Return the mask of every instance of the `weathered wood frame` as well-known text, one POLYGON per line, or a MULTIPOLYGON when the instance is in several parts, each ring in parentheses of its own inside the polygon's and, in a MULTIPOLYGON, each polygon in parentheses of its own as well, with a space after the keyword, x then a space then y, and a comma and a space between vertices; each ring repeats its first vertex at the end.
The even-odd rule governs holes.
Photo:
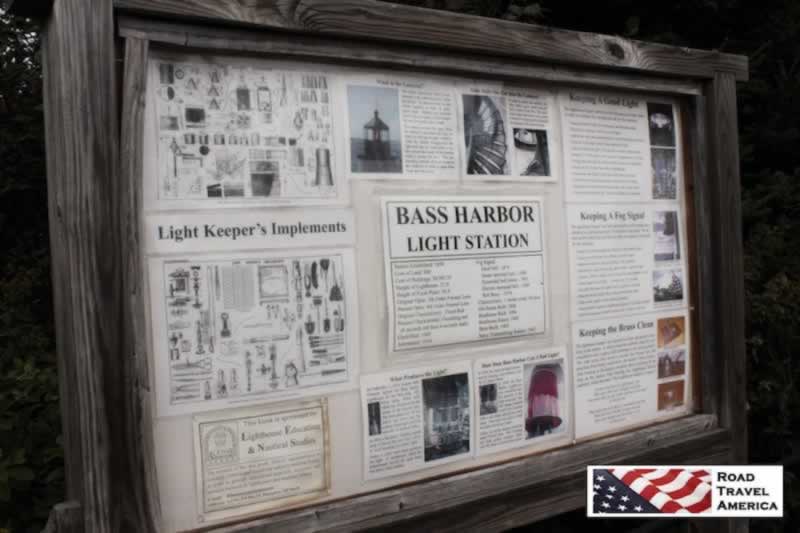
MULTIPOLYGON (((694 305, 691 312, 700 357, 701 396, 697 415, 482 469, 272 515, 219 531, 382 530, 433 529, 450 532, 478 526, 485 531, 501 530, 581 507, 585 503, 584 480, 586 463, 655 463, 716 464, 747 461, 742 241, 735 81, 747 80, 746 57, 637 42, 619 38, 457 15, 366 0, 256 0, 249 2, 202 0, 29 0, 14 7, 42 18, 50 227, 68 503, 54 508, 50 531, 157 532, 160 512, 154 461, 147 352, 143 344, 145 323, 139 234, 141 210, 141 151, 146 60, 151 46, 282 57, 479 76, 491 71, 492 77, 681 95, 686 134, 689 197, 694 198, 693 228, 694 305)), ((713 531, 747 529, 746 521, 702 521, 713 531)))

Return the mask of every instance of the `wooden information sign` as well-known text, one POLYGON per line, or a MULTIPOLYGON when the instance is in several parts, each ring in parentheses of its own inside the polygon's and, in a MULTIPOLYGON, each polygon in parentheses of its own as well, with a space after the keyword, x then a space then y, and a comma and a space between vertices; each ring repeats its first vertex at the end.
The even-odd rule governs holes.
MULTIPOLYGON (((721 464, 746 462, 744 318, 735 82, 747 79, 746 57, 420 9, 375 1, 43 0, 13 6, 42 20, 50 219, 67 482, 66 503, 53 508, 50 531, 203 531, 504 530, 582 507, 587 464, 721 464)), ((701 527, 746 529, 746 523, 705 521, 701 527)))

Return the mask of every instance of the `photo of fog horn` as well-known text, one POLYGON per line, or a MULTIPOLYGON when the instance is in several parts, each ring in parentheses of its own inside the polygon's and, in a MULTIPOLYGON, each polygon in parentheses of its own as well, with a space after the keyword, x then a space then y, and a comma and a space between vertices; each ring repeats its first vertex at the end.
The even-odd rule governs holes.
POLYGON ((680 244, 678 228, 678 213, 675 211, 656 211, 654 215, 654 222, 655 244, 654 257, 655 261, 674 261, 680 259, 680 244))

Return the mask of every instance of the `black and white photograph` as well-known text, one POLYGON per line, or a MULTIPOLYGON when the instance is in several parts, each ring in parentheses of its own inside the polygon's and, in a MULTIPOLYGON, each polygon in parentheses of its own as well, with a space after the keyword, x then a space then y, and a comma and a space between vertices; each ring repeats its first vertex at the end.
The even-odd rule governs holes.
POLYGON ((676 136, 673 109, 672 104, 648 102, 647 106, 650 141, 651 146, 675 147, 676 143, 676 136))
POLYGON ((514 166, 515 174, 521 176, 550 176, 550 167, 547 130, 520 128, 514 128, 513 132, 515 152, 514 157, 514 166))
POLYGON ((683 275, 681 269, 666 269, 664 270, 656 270, 653 274, 653 283, 654 299, 655 303, 664 302, 679 301, 683 299, 683 275))
POLYGON ((651 148, 651 166, 653 190, 653 199, 664 199, 673 200, 677 198, 677 172, 676 153, 675 149, 669 148, 651 148))
POLYGON ((562 400, 565 393, 564 386, 564 372, 560 363, 533 363, 524 365, 523 370, 524 381, 526 385, 524 389, 525 399, 525 423, 526 439, 530 439, 564 431, 565 426, 563 418, 565 414, 562 405, 562 400))
POLYGON ((663 351, 658 353, 658 377, 659 379, 682 375, 685 375, 686 365, 686 349, 675 349, 673 350, 663 351))
POLYGON ((509 175, 509 170, 505 99, 500 97, 481 95, 462 95, 465 142, 467 160, 466 173, 472 175, 478 174, 493 175, 509 175))
POLYGON ((490 384, 479 386, 480 404, 480 414, 481 416, 493 414, 497 412, 497 408, 496 404, 497 398, 497 384, 490 384))
POLYGON ((402 142, 399 97, 398 89, 381 87, 349 85, 348 90, 348 105, 350 128, 351 172, 356 173, 402 173, 402 142))
POLYGON ((381 417, 380 402, 372 402, 367 404, 368 414, 368 430, 369 436, 381 435, 381 417))
POLYGON ((425 453, 425 462, 449 457, 470 452, 470 405, 469 380, 467 372, 434 378, 422 379, 423 403, 425 422, 424 431, 425 453))
POLYGON ((655 211, 654 216, 653 228, 654 230, 654 258, 656 262, 676 261, 681 258, 680 251, 680 244, 678 226, 678 215, 677 211, 655 211))

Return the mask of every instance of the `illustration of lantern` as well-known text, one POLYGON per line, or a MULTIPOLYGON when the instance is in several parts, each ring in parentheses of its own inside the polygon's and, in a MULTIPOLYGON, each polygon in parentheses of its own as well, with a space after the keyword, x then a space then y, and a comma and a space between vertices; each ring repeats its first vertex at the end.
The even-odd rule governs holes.
POLYGON ((328 186, 333 186, 333 178, 331 170, 330 155, 330 150, 327 148, 318 147, 316 150, 316 159, 317 163, 316 168, 316 175, 314 183, 315 186, 319 186, 323 185, 328 186))
POLYGON ((237 106, 237 110, 242 111, 249 111, 251 108, 250 89, 245 83, 243 78, 235 90, 237 106))
POLYGON ((257 88, 257 105, 258 109, 263 115, 264 122, 269 124, 272 123, 272 105, 271 92, 269 88, 270 87, 262 86, 257 88))
POLYGON ((525 427, 529 437, 535 437, 551 431, 561 425, 562 420, 559 414, 558 377, 553 367, 536 367, 530 381, 527 401, 528 405, 525 427))
POLYGON ((364 133, 364 152, 360 158, 367 160, 390 160, 390 130, 388 126, 379 116, 379 110, 375 109, 373 118, 363 125, 364 133))
POLYGON ((170 281, 169 283, 170 297, 182 297, 187 295, 190 283, 190 276, 189 271, 180 268, 169 274, 170 281))

